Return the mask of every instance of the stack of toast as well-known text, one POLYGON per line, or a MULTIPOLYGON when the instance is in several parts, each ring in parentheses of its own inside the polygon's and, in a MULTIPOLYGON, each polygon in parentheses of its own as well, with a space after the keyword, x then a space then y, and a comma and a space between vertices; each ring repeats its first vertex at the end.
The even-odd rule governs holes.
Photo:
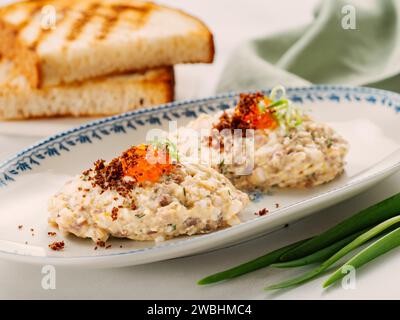
POLYGON ((214 46, 212 34, 201 21, 181 11, 147 2, 132 0, 39 0, 14 3, 0 9, 0 119, 24 119, 40 117, 71 116, 97 116, 110 115, 172 101, 174 96, 174 74, 173 65, 181 63, 212 63, 214 55, 214 46))

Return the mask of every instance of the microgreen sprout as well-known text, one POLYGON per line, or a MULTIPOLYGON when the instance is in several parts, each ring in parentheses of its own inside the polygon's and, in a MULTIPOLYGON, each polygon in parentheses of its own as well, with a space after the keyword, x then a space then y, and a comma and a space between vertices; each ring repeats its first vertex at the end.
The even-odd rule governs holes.
POLYGON ((275 116, 281 127, 283 127, 286 129, 292 129, 297 127, 302 124, 303 113, 301 109, 294 105, 293 102, 286 97, 286 89, 282 86, 277 86, 271 90, 269 98, 272 102, 268 107, 273 111, 275 116))
POLYGON ((168 138, 164 138, 166 139, 160 140, 156 139, 150 142, 151 145, 158 149, 166 149, 168 152, 171 158, 172 159, 178 162, 179 162, 179 156, 178 149, 175 143, 174 143, 170 140, 168 138))
POLYGON ((267 107, 264 100, 261 100, 258 104, 257 106, 259 110, 260 113, 262 113, 266 112, 266 109, 267 107))

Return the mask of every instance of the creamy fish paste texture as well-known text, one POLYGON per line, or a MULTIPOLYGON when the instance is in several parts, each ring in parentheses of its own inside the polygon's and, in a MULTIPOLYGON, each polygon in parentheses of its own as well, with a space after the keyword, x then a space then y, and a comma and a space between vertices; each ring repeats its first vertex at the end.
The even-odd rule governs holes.
POLYGON ((251 190, 258 189, 266 191, 276 187, 283 188, 310 188, 331 181, 343 173, 348 146, 347 142, 329 126, 315 121, 309 116, 292 107, 285 106, 277 111, 272 107, 270 111, 267 106, 274 103, 262 93, 241 95, 237 108, 213 115, 202 115, 170 137, 177 141, 179 152, 193 162, 197 161, 209 165, 229 178, 237 188, 244 190, 251 190), (232 143, 233 134, 227 136, 214 134, 226 129, 230 130, 237 129, 254 129, 254 135, 249 137, 244 136, 241 143, 232 143), (204 131, 198 143, 193 143, 192 137, 186 133, 187 128, 204 131), (208 136, 204 134, 208 130, 208 136), (214 156, 219 153, 219 157, 214 156))
POLYGON ((61 231, 97 241, 106 241, 110 236, 141 240, 153 240, 160 241, 182 235, 190 235, 210 232, 223 227, 235 225, 240 222, 237 215, 248 202, 248 196, 235 188, 229 180, 212 168, 197 164, 171 163, 169 158, 166 164, 150 163, 145 158, 148 146, 143 145, 129 149, 122 156, 107 163, 101 160, 97 162, 94 167, 77 176, 70 181, 55 195, 49 200, 50 223, 56 225, 61 231))

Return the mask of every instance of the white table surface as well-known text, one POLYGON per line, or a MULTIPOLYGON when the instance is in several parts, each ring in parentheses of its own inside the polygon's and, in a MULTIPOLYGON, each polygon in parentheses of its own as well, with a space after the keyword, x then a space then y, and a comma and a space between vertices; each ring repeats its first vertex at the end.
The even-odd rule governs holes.
MULTIPOLYGON (((286 228, 240 245, 200 255, 133 267, 100 270, 56 269, 56 290, 44 290, 41 285, 42 278, 41 267, 4 261, 0 261, 0 299, 22 298, 27 299, 81 299, 275 299, 400 299, 400 278, 397 273, 400 268, 400 250, 394 250, 357 272, 355 289, 344 289, 338 286, 324 291, 321 287, 322 279, 318 279, 301 287, 277 293, 265 293, 262 289, 266 284, 276 282, 303 270, 285 270, 263 269, 228 282, 206 287, 199 287, 194 283, 201 277, 248 260, 271 250, 321 231, 363 208, 397 192, 400 188, 400 174, 397 174, 364 193, 341 204, 313 215, 286 228)), ((177 66, 177 99, 203 96, 212 94, 226 59, 238 43, 248 38, 275 32, 306 23, 312 19, 312 9, 317 1, 313 0, 302 1, 290 0, 184 0, 165 0, 161 2, 183 9, 202 18, 214 32, 217 49, 216 62, 212 65, 177 66)), ((53 121, 40 121, 0 123, 0 161, 41 138, 79 123, 84 120, 61 119, 53 121)))

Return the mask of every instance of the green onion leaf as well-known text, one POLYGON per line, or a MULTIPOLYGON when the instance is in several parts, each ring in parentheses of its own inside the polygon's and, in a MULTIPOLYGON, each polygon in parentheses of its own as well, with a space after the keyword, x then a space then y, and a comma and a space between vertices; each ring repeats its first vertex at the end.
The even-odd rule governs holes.
POLYGON ((351 266, 354 268, 358 268, 389 251, 399 246, 400 246, 400 228, 398 228, 393 231, 387 234, 360 252, 347 262, 340 268, 335 272, 328 278, 323 285, 324 288, 343 278, 346 274, 341 270, 345 270, 344 268, 351 266))
POLYGON ((282 255, 281 261, 287 261, 297 259, 306 256, 330 245, 354 233, 377 224, 400 213, 400 193, 397 194, 378 203, 365 209, 341 222, 340 223, 294 249, 282 255))
POLYGON ((305 257, 285 262, 280 262, 272 264, 271 267, 278 268, 289 268, 303 266, 316 263, 325 261, 339 250, 351 242, 366 231, 369 229, 366 229, 351 235, 327 247, 317 251, 305 257))
POLYGON ((159 149, 161 149, 166 148, 171 158, 176 161, 179 162, 179 156, 178 149, 175 143, 174 143, 167 138, 160 140, 156 139, 150 142, 150 144, 159 149))
POLYGON ((306 273, 300 276, 277 284, 266 287, 265 290, 273 290, 285 288, 305 283, 321 274, 333 264, 353 250, 357 248, 372 238, 376 236, 395 224, 400 223, 400 215, 399 215, 385 221, 374 227, 358 237, 350 243, 344 247, 324 262, 317 268, 306 273))
POLYGON ((268 107, 274 114, 276 119, 281 126, 287 130, 293 129, 297 127, 302 124, 303 113, 301 109, 294 105, 286 96, 286 91, 283 86, 277 86, 271 90, 270 94, 269 99, 273 101, 268 107), (279 99, 277 98, 279 94, 279 99))
POLYGON ((279 257, 285 252, 303 243, 308 240, 302 240, 300 241, 268 253, 255 259, 242 264, 227 270, 208 276, 196 282, 200 285, 204 285, 213 283, 225 280, 234 278, 245 274, 268 266, 273 263, 279 261, 279 257))
POLYGON ((263 100, 259 102, 257 106, 260 113, 264 113, 266 112, 266 108, 267 108, 264 101, 263 100))

